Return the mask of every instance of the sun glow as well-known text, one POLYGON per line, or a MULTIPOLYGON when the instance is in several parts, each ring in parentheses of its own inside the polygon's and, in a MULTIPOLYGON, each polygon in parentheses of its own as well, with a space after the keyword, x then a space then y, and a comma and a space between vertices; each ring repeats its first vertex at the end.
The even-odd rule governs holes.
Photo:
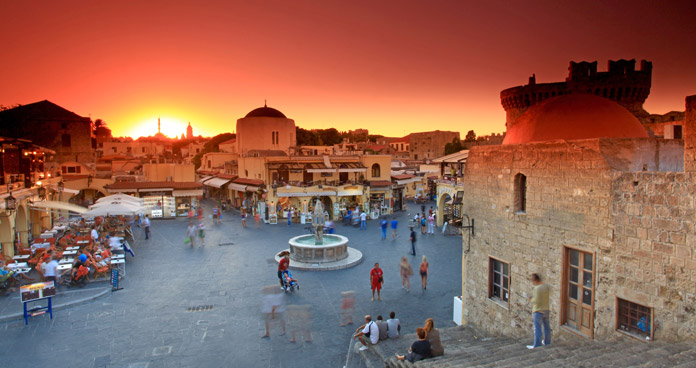
MULTIPOLYGON (((161 133, 170 138, 177 138, 186 133, 186 130, 188 123, 177 118, 166 116, 159 116, 160 127, 159 128, 161 133)), ((134 124, 134 125, 127 134, 135 139, 141 137, 154 136, 158 131, 158 117, 148 117, 134 124)))

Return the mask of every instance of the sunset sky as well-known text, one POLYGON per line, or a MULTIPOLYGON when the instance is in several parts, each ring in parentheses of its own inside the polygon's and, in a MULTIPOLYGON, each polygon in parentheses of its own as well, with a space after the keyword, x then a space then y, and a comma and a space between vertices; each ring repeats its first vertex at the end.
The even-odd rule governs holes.
POLYGON ((599 71, 606 71, 608 59, 646 59, 654 62, 652 91, 644 107, 652 114, 684 109, 684 96, 696 93, 696 1, 566 1, 364 0, 100 1, 60 1, 1 1, 0 105, 26 104, 47 99, 82 116, 105 120, 115 136, 136 136, 156 134, 157 116, 161 116, 163 134, 181 135, 190 120, 196 135, 210 136, 235 130, 236 120, 268 100, 268 106, 277 108, 303 128, 369 129, 371 133, 398 137, 411 132, 435 130, 475 131, 478 135, 503 132, 505 116, 498 97, 501 89, 524 84, 534 72, 539 83, 565 80, 569 61, 599 61, 599 71))

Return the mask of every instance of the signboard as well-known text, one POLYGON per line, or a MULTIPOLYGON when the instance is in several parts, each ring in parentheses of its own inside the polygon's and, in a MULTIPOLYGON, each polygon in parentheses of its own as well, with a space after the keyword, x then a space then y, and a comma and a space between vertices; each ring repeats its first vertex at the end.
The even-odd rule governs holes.
POLYGON ((159 218, 163 217, 163 210, 161 209, 153 209, 151 212, 151 217, 155 218, 159 218))
POLYGON ((119 272, 118 268, 113 268, 111 277, 112 291, 116 291, 121 289, 123 288, 119 288, 119 272))
POLYGON ((25 303, 31 301, 33 301, 45 298, 51 297, 56 295, 56 289, 53 281, 48 281, 44 282, 25 285, 20 287, 20 292, 21 302, 25 303))

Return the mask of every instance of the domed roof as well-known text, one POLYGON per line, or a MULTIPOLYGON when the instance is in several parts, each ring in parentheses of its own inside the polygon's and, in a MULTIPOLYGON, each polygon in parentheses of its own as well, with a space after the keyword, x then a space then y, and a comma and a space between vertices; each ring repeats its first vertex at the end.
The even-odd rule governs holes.
POLYGON ((590 94, 571 94, 551 98, 531 107, 517 119, 514 125, 509 128, 502 144, 517 144, 555 140, 571 140, 597 138, 649 138, 647 131, 633 114, 623 107, 611 100, 590 94))
POLYGON ((284 114, 278 110, 268 107, 264 103, 264 107, 257 108, 249 112, 244 118, 257 117, 262 117, 283 118, 287 118, 284 114))

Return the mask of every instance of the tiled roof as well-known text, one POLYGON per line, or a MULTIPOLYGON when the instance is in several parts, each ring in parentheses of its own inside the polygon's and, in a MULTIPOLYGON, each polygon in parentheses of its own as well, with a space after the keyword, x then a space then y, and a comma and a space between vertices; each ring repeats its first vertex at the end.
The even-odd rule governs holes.
POLYGON ((192 182, 185 182, 163 181, 156 182, 118 182, 105 186, 105 188, 110 189, 156 189, 161 188, 184 189, 199 189, 203 187, 202 183, 192 182))
POLYGON ((392 183, 391 181, 371 181, 369 182, 371 187, 387 187, 393 184, 392 183))
POLYGON ((402 180, 409 179, 415 177, 414 175, 406 174, 402 174, 400 175, 393 175, 390 177, 394 180, 402 180))
POLYGON ((231 181, 234 183, 242 184, 246 185, 259 186, 264 184, 264 181, 259 179, 242 178, 238 178, 231 181))

